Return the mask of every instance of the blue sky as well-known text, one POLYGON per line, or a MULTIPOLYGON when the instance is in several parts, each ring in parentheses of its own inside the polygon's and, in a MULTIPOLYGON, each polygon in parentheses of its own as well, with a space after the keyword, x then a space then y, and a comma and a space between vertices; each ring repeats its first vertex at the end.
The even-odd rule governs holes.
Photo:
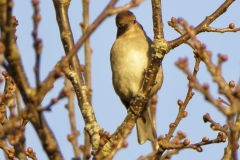
MULTIPOLYGON (((103 128, 111 133, 119 126, 125 117, 126 111, 113 89, 111 80, 110 57, 110 49, 115 40, 116 35, 115 16, 111 16, 104 21, 90 37, 91 45, 93 51, 92 60, 93 105, 96 116, 98 122, 103 128)), ((173 64, 181 57, 188 57, 191 70, 193 69, 194 61, 193 54, 191 48, 184 44, 170 52, 163 61, 164 82, 159 94, 157 109, 157 132, 159 136, 167 133, 169 128, 169 124, 174 121, 178 111, 177 99, 184 99, 188 89, 187 85, 188 81, 185 75, 173 64)), ((52 1, 40 1, 40 13, 42 17, 39 27, 39 32, 38 36, 43 39, 43 49, 41 63, 41 81, 45 78, 64 54, 56 21, 54 8, 52 1)), ((196 26, 207 16, 217 9, 224 2, 223 0, 213 1, 204 0, 200 1, 186 0, 179 1, 170 0, 162 2, 164 30, 164 35, 166 40, 172 40, 180 36, 166 23, 173 17, 182 17, 191 25, 196 26)), ((226 118, 213 106, 204 100, 204 96, 200 93, 194 90, 195 94, 187 107, 188 117, 182 120, 177 129, 187 133, 187 137, 194 143, 201 141, 202 137, 207 136, 211 139, 214 139, 218 133, 210 129, 209 124, 205 124, 202 119, 203 114, 209 113, 213 119, 221 124, 226 124, 226 118)), ((228 54, 228 61, 223 65, 222 74, 227 82, 231 80, 238 82, 240 75, 240 33, 202 33, 196 37, 207 45, 207 49, 212 51, 213 55, 213 62, 217 63, 217 53, 228 54)), ((30 1, 16 1, 13 12, 19 22, 16 33, 18 37, 17 43, 22 57, 23 64, 31 86, 35 86, 34 74, 33 69, 35 62, 35 54, 32 46, 33 42, 31 35, 33 28, 32 18, 33 10, 30 1)), ((71 159, 73 152, 71 145, 67 140, 67 136, 70 132, 68 113, 64 106, 67 100, 62 100, 53 107, 52 111, 44 113, 59 143, 64 159, 71 159)), ((203 152, 199 153, 194 150, 183 150, 176 156, 171 157, 173 160, 180 159, 193 159, 197 160, 208 159, 220 159, 223 154, 223 150, 227 143, 222 144, 215 144, 203 147, 203 152)), ((119 160, 122 159, 137 159, 140 155, 145 155, 151 152, 151 145, 149 141, 143 145, 138 145, 135 128, 127 139, 129 146, 125 149, 120 150, 113 159, 119 160)), ((130 10, 136 15, 137 19, 142 25, 150 38, 153 38, 151 0, 145 0, 140 6, 130 10)), ((82 4, 80 0, 72 0, 69 9, 69 17, 75 42, 81 37, 81 29, 79 24, 82 20, 82 4)), ((223 16, 210 25, 217 28, 228 27, 229 23, 234 22, 236 27, 240 26, 239 12, 240 1, 235 1, 223 16)), ((32 147, 40 160, 47 159, 39 140, 31 124, 29 123, 26 130, 27 142, 27 147, 32 147)), ((204 64, 202 62, 197 77, 201 83, 208 82, 210 85, 210 90, 215 98, 221 97, 225 100, 225 97, 217 93, 218 87, 213 82, 204 64)), ((105 7, 108 1, 91 0, 90 5, 90 23, 94 20, 105 7)), ((63 77, 54 83, 54 87, 46 96, 42 104, 44 107, 50 100, 50 99, 57 96, 63 85, 63 77)), ((77 120, 77 126, 80 133, 79 142, 83 145, 83 132, 84 122, 75 100, 75 113, 77 120)), ((78 52, 81 64, 84 64, 83 51, 82 47, 78 52)), ((121 6, 126 4, 129 0, 120 0, 116 6, 121 6)), ((0 159, 4 159, 3 153, 0 153, 0 159)))

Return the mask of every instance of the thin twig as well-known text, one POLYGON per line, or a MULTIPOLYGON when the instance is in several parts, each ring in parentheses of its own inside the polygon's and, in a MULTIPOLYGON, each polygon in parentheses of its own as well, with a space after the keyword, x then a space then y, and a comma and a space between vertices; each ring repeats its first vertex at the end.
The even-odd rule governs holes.
MULTIPOLYGON (((90 104, 92 104, 92 92, 91 75, 91 62, 92 50, 90 44, 90 38, 91 37, 87 38, 84 44, 85 59, 84 74, 85 83, 88 89, 89 89, 88 94, 88 96, 90 104)), ((83 35, 85 31, 89 25, 89 0, 82 0, 83 10, 83 21, 84 22, 80 23, 82 30, 83 35)), ((84 159, 87 157, 89 157, 90 149, 91 145, 90 141, 90 137, 86 131, 84 131, 84 138, 85 136, 84 142, 84 146, 83 155, 84 159)))
MULTIPOLYGON (((70 133, 71 138, 69 138, 68 138, 70 142, 72 145, 74 153, 74 160, 80 160, 80 158, 81 150, 79 149, 78 142, 78 137, 80 133, 79 132, 76 127, 76 121, 74 107, 74 91, 72 89, 70 81, 66 78, 64 84, 68 91, 68 97, 67 95, 68 101, 68 102, 66 106, 67 109, 69 114, 69 118, 71 130, 71 135, 70 133)), ((69 135, 67 136, 69 137, 69 135)))
MULTIPOLYGON (((225 0, 221 6, 215 11, 210 15, 205 18, 205 20, 204 20, 196 27, 194 29, 196 36, 199 33, 204 31, 205 27, 209 26, 210 24, 218 18, 224 13, 226 12, 228 8, 235 0, 225 0)), ((168 41, 168 47, 169 49, 173 49, 185 42, 189 39, 190 39, 190 35, 187 33, 185 33, 185 34, 174 40, 170 41, 168 41)))
POLYGON ((38 26, 41 19, 41 15, 39 13, 39 0, 32 0, 32 4, 34 9, 34 13, 32 17, 33 19, 33 29, 32 36, 34 40, 34 44, 33 44, 35 51, 36 59, 35 68, 34 66, 35 75, 37 90, 39 89, 40 75, 39 76, 40 72, 40 58, 42 57, 40 57, 42 50, 42 40, 38 38, 38 26))

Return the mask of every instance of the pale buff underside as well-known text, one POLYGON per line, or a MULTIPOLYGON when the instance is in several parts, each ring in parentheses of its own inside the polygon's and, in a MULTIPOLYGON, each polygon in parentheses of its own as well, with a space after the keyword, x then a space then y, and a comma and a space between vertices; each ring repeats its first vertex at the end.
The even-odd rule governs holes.
MULTIPOLYGON (((144 70, 146 70, 150 62, 151 58, 151 50, 150 46, 152 42, 149 38, 145 36, 144 32, 139 28, 134 27, 118 38, 113 45, 111 52, 111 64, 112 70, 113 76, 112 74, 113 85, 116 92, 121 98, 121 99, 129 102, 133 96, 134 98, 141 87, 144 75, 144 70)), ((157 84, 153 88, 150 94, 150 97, 154 95, 160 88, 162 84, 162 68, 160 68, 158 73, 157 80, 157 84)))

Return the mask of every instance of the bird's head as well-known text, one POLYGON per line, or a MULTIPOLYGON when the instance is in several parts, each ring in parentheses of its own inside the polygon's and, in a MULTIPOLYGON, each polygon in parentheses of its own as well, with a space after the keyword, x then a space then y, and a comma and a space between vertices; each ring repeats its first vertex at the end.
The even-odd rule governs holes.
POLYGON ((125 12, 119 12, 121 13, 117 14, 116 19, 116 25, 118 29, 117 33, 117 37, 118 37, 124 33, 128 30, 133 26, 136 24, 138 24, 137 20, 136 22, 136 18, 135 16, 132 12, 128 11, 123 11, 125 12))
POLYGON ((116 26, 119 28, 125 28, 129 27, 129 26, 134 24, 135 22, 136 24, 136 18, 134 14, 132 12, 128 11, 123 11, 125 12, 119 12, 121 13, 117 14, 116 19, 116 26))

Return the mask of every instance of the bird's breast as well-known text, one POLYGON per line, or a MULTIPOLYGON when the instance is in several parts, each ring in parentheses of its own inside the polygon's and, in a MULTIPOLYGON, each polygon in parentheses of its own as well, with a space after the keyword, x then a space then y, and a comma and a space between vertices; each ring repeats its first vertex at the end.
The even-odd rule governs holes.
POLYGON ((149 61, 149 55, 150 45, 146 39, 145 37, 133 37, 131 38, 123 39, 119 38, 117 39, 112 48, 111 53, 111 61, 112 73, 113 85, 116 92, 121 98, 122 99, 126 101, 130 101, 137 93, 142 83, 144 74, 144 69, 148 69, 147 68, 149 61))

